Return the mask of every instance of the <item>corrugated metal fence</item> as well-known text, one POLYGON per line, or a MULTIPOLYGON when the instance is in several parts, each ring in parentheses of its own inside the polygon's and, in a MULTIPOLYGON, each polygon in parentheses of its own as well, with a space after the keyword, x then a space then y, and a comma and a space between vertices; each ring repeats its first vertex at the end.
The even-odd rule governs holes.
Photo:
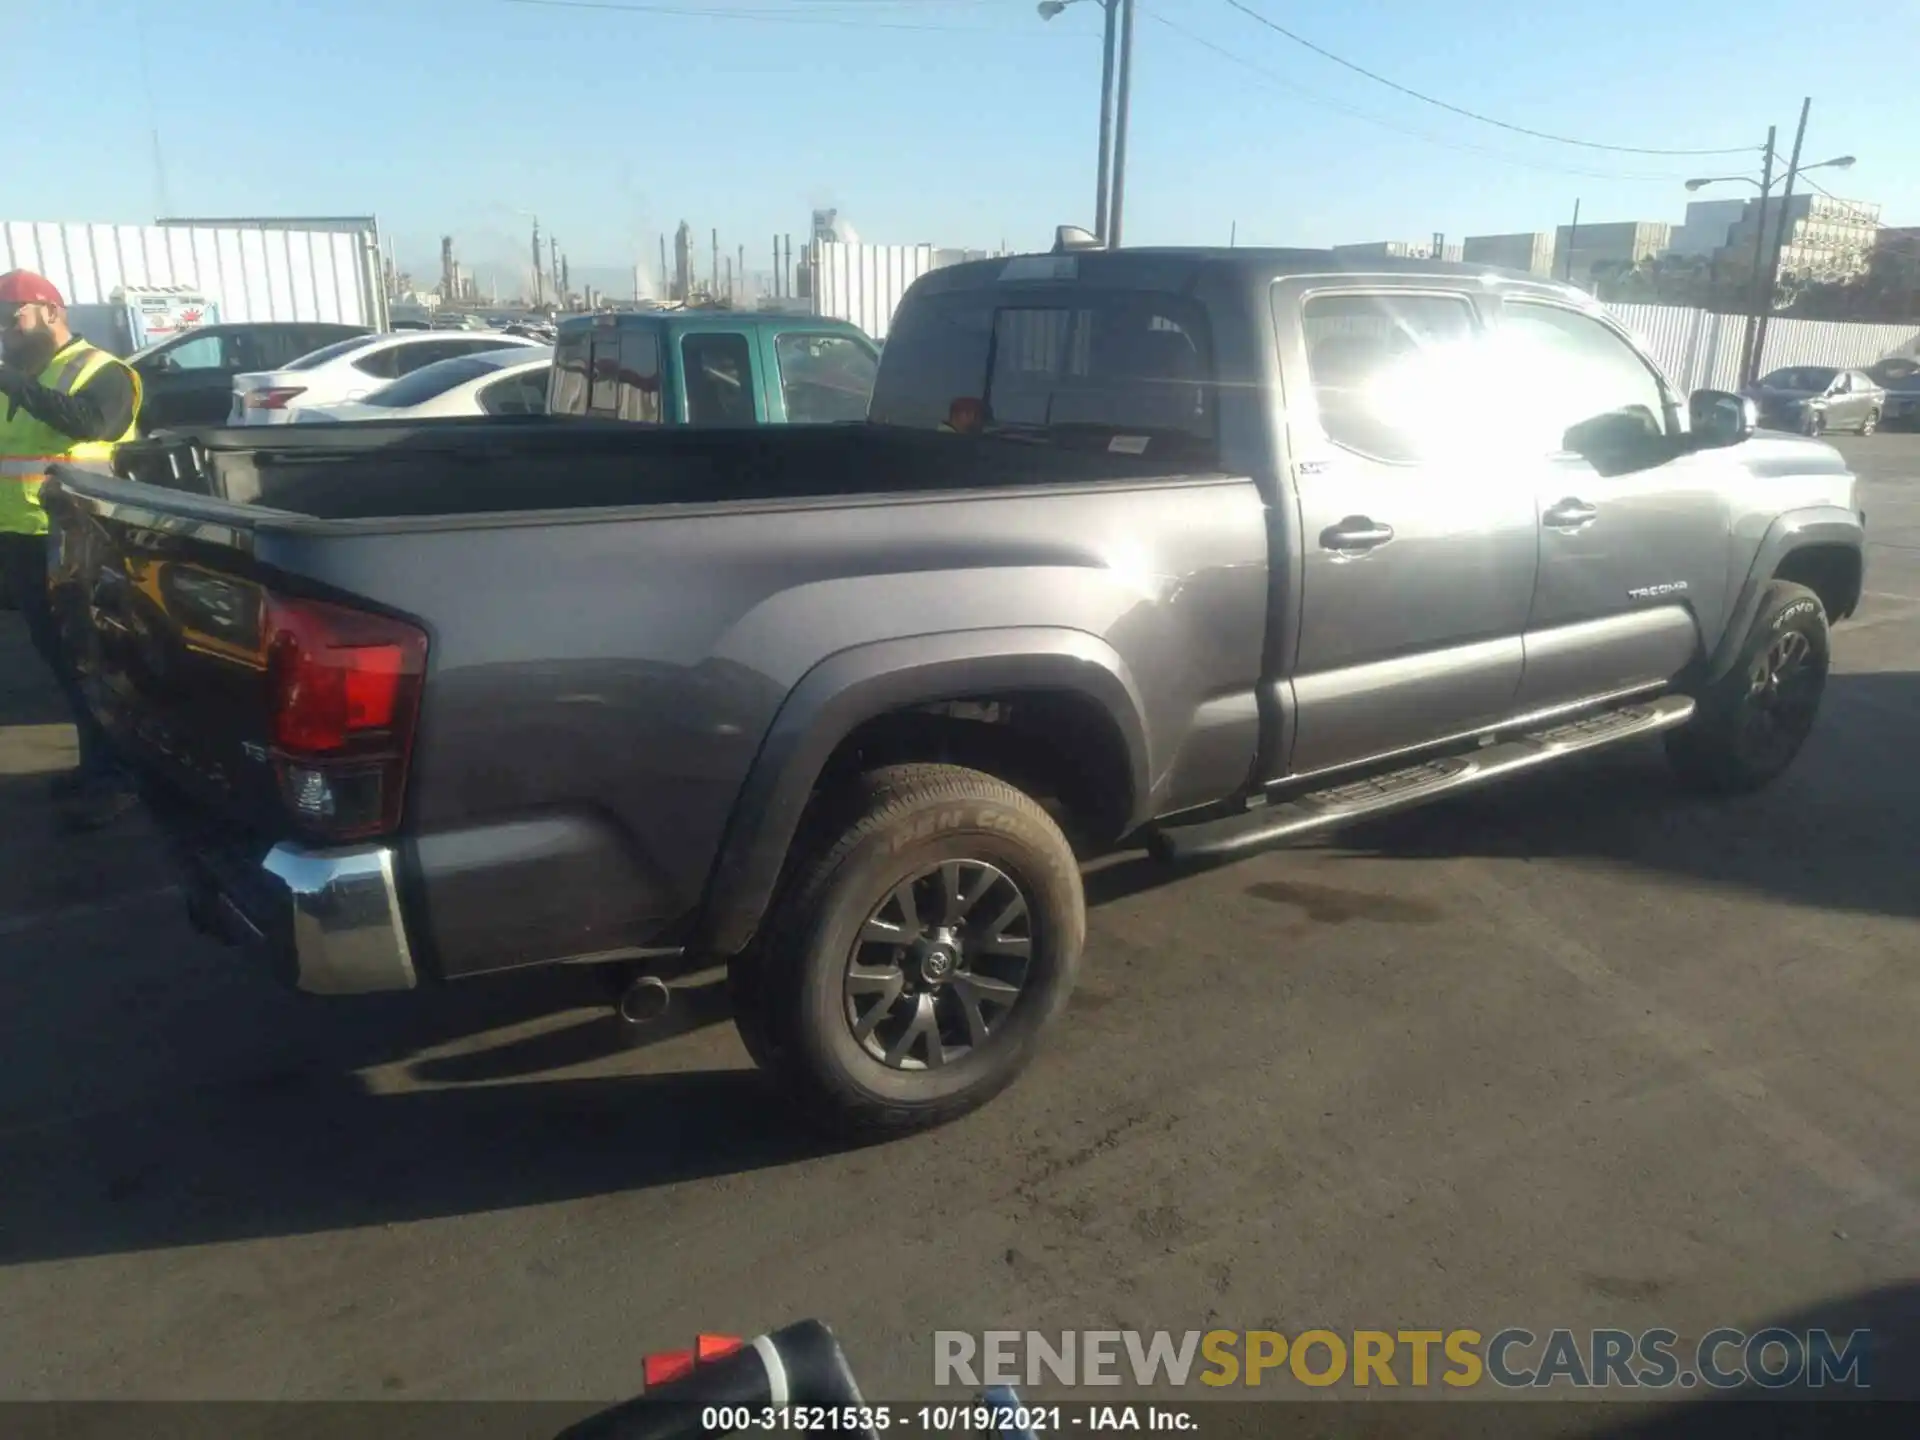
POLYGON ((148 226, 36 222, 0 222, 0 271, 23 267, 47 276, 72 305, 106 304, 119 286, 194 288, 217 304, 222 321, 298 320, 381 326, 377 237, 370 234, 246 227, 148 226))
POLYGON ((815 314, 851 321, 875 339, 884 339, 892 316, 913 281, 932 269, 987 257, 993 252, 942 248, 931 245, 885 245, 858 243, 820 242, 814 245, 811 258, 814 276, 815 314))
MULTIPOLYGON (((877 339, 885 337, 892 315, 912 282, 934 268, 986 256, 987 252, 938 249, 930 245, 895 246, 866 244, 822 243, 814 247, 815 313, 852 321, 877 339)), ((1620 303, 1606 307, 1622 323, 1637 334, 1674 383, 1683 389, 1735 388, 1744 319, 1685 307, 1620 303)), ((1790 364, 1864 365, 1920 344, 1920 327, 1774 318, 1768 323, 1764 359, 1767 369, 1790 364)))
MULTIPOLYGON (((1736 385, 1745 318, 1684 307, 1615 303, 1606 309, 1638 338, 1669 377, 1683 391, 1701 388, 1733 389, 1736 385)), ((1768 321, 1762 364, 1765 370, 1796 364, 1863 366, 1897 352, 1905 352, 1920 341, 1920 326, 1871 324, 1775 318, 1768 321)))

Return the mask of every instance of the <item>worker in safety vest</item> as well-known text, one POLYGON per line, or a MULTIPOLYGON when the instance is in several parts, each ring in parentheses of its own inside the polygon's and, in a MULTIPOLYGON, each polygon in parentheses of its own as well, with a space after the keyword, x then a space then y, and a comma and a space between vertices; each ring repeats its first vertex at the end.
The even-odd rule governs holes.
POLYGON ((17 269, 0 276, 0 561, 9 595, 25 621, 34 648, 53 671, 67 699, 79 736, 80 767, 54 781, 54 795, 67 803, 67 820, 80 828, 95 828, 116 819, 134 804, 100 726, 87 708, 76 672, 53 617, 48 598, 48 523, 38 495, 49 465, 58 460, 105 462, 118 443, 136 437, 142 386, 133 370, 111 355, 71 335, 61 292, 43 276, 17 269))

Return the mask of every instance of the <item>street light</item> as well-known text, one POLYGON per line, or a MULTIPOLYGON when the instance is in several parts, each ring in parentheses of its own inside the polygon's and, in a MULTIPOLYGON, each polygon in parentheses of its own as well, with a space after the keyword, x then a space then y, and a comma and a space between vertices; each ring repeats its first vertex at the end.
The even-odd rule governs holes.
POLYGON ((1794 182, 1802 173, 1823 168, 1849 169, 1857 162, 1852 154, 1810 164, 1799 163, 1811 104, 1810 98, 1803 101, 1791 157, 1785 170, 1770 265, 1765 247, 1766 207, 1773 185, 1774 165, 1777 158, 1776 131, 1770 126, 1764 151, 1763 175, 1758 180, 1746 175, 1701 177, 1685 181, 1685 189, 1691 193, 1716 183, 1755 183, 1760 196, 1755 228, 1754 295, 1742 347, 1741 382, 1750 385, 1759 372, 1768 321, 1778 284, 1778 274, 1785 243, 1794 182))
MULTIPOLYGON (((1711 184, 1736 182, 1752 184, 1764 189, 1760 180, 1747 174, 1696 178, 1687 180, 1684 187, 1688 192, 1695 192, 1711 184)), ((1820 168, 1850 168, 1856 163, 1856 157, 1847 155, 1812 164, 1796 166, 1789 174, 1789 184, 1792 177, 1820 168)))
MULTIPOLYGON (((1093 0, 1104 11, 1104 23, 1096 209, 1094 232, 1103 245, 1118 245, 1120 237, 1129 105, 1132 35, 1133 0, 1093 0), (1117 43, 1120 53, 1119 93, 1116 107, 1114 75, 1117 43)), ((1043 22, 1055 18, 1080 0, 1041 0, 1036 9, 1043 22)))

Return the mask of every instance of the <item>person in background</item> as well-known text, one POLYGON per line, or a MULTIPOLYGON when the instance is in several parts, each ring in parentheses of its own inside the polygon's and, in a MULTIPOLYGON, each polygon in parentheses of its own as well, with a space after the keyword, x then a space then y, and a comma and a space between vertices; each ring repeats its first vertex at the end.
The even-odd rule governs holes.
POLYGON ((0 275, 0 565, 8 592, 25 621, 34 648, 52 670, 66 698, 79 736, 79 767, 54 781, 54 796, 64 803, 68 824, 81 829, 99 828, 122 816, 136 801, 116 764, 107 738, 86 704, 77 673, 60 636, 48 599, 48 523, 38 495, 49 465, 58 460, 105 462, 119 443, 136 438, 141 389, 137 374, 115 357, 71 334, 63 296, 49 280, 32 272, 17 270, 0 275))

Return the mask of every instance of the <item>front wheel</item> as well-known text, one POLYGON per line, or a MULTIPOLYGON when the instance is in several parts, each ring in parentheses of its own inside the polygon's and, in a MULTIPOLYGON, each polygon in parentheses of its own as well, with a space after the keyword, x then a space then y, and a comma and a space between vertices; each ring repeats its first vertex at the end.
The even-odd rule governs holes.
POLYGON ((1881 413, 1877 410, 1872 410, 1867 413, 1861 424, 1860 433, 1863 437, 1873 435, 1878 427, 1881 413))
POLYGON ((1811 732, 1824 691, 1830 663, 1828 622, 1821 600, 1809 589, 1789 582, 1772 581, 1732 668, 1698 697, 1698 708, 1687 725, 1667 735, 1666 746, 1670 762, 1685 782, 1712 793, 1735 794, 1758 790, 1779 777, 1791 764, 1811 732))
POLYGON ((911 765, 872 771, 828 804, 843 818, 819 827, 749 955, 735 964, 733 986, 747 1048, 809 1119, 833 1135, 854 1138, 899 1134, 943 1124, 985 1103, 1021 1074, 1071 993, 1085 939, 1086 917, 1078 867, 1071 846, 1053 821, 1033 799, 992 776, 950 765, 911 765))
POLYGON ((1825 413, 1810 410, 1802 421, 1801 434, 1811 438, 1817 438, 1824 434, 1826 427, 1825 413))

